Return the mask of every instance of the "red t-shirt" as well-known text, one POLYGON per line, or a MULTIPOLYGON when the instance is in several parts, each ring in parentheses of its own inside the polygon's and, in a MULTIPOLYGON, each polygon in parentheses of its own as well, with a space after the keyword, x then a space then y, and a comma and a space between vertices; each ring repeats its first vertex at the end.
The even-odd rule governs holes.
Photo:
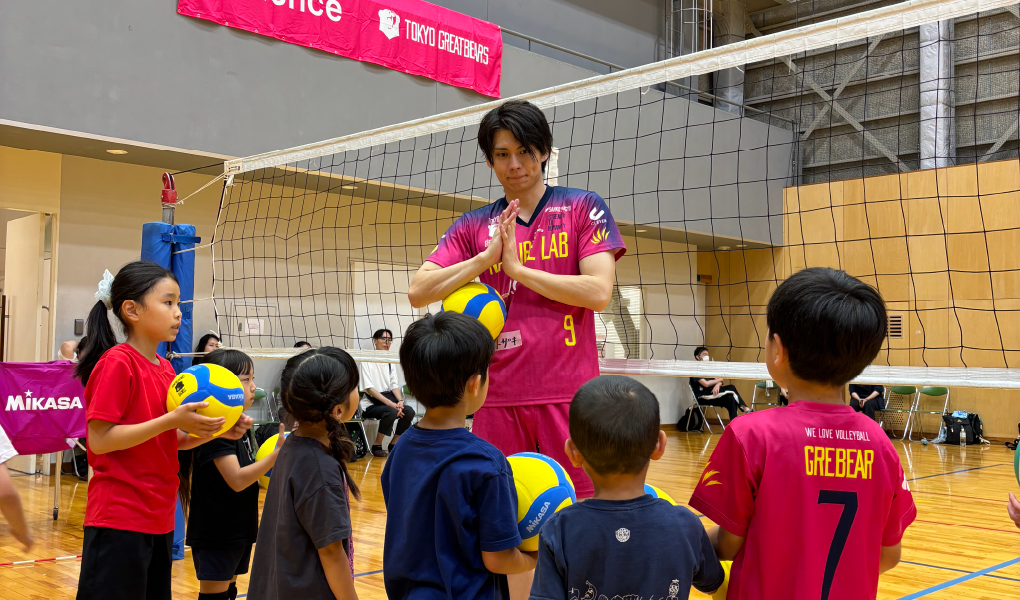
MULTIPOLYGON (((178 485, 177 432, 172 429, 131 448, 99 455, 89 449, 88 460, 95 476, 90 480, 84 525, 163 535, 173 530, 178 485)), ((87 420, 98 419, 120 425, 139 424, 166 414, 166 395, 175 373, 168 361, 159 357, 159 364, 154 364, 125 342, 105 352, 89 378, 85 393, 87 420)))
POLYGON ((692 496, 690 504, 732 534, 747 538, 733 565, 727 600, 773 599, 806 600, 857 600, 876 597, 881 546, 895 546, 917 514, 897 453, 879 424, 846 406, 800 401, 786 406, 739 417, 725 430, 692 496))
MULTIPOLYGON (((480 281, 493 287, 504 299, 508 315, 489 369, 491 381, 485 407, 499 407, 569 402, 580 386, 599 375, 594 312, 590 309, 571 306, 550 300, 510 279, 498 263, 480 274, 480 281)), ((518 218, 515 227, 519 258, 526 267, 560 275, 580 275, 580 259, 602 252, 613 251, 617 261, 627 251, 613 217, 603 199, 595 193, 571 188, 548 186, 529 223, 518 218)), ((427 261, 444 268, 465 261, 484 251, 490 241, 501 213, 508 206, 505 198, 463 215, 448 229, 427 261)))

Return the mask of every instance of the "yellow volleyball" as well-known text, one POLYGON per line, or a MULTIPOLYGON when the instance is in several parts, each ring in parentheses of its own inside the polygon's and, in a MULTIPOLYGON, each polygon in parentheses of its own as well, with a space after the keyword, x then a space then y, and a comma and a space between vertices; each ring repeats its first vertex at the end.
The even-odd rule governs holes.
POLYGON ((482 283, 471 282, 454 291, 445 298, 442 303, 442 310, 456 312, 476 318, 488 329, 495 340, 502 331, 507 317, 507 309, 501 297, 494 288, 482 283))
POLYGON ((194 402, 208 402, 209 406, 198 410, 199 414, 208 417, 225 417, 225 423, 214 436, 218 436, 234 427, 244 408, 245 391, 237 376, 226 368, 214 364, 206 363, 193 366, 182 372, 173 379, 167 394, 167 409, 172 412, 182 404, 194 402))
POLYGON ((507 458, 512 468, 518 500, 518 529, 523 542, 519 547, 522 551, 536 552, 539 547, 539 531, 546 521, 556 512, 576 502, 576 497, 574 487, 565 469, 554 460, 539 453, 518 453, 507 458))

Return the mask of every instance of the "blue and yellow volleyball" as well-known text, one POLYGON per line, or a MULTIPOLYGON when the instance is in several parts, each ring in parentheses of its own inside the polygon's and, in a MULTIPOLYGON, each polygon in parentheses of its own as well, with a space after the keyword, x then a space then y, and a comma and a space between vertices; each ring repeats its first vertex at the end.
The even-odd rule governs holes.
POLYGON ((476 318, 488 329, 495 340, 502 331, 507 317, 507 309, 501 297, 493 287, 477 282, 471 282, 454 291, 445 298, 442 303, 442 310, 456 312, 476 318))
POLYGON ((519 548, 524 551, 534 552, 538 550, 539 532, 546 521, 556 512, 567 506, 577 502, 573 484, 564 468, 554 460, 544 455, 536 453, 519 453, 508 457, 513 473, 518 500, 518 529, 523 541, 519 548))
POLYGON ((243 386, 236 375, 227 369, 218 365, 208 363, 193 366, 182 372, 173 379, 167 394, 167 410, 172 411, 183 404, 194 402, 208 402, 210 406, 197 410, 199 414, 208 417, 224 417, 225 421, 222 427, 215 435, 220 435, 233 427, 244 409, 245 394, 243 386))
POLYGON ((677 504, 670 496, 660 489, 654 486, 645 483, 644 488, 645 493, 652 496, 666 501, 675 507, 677 504))
MULTIPOLYGON (((270 455, 276 448, 279 434, 275 434, 265 440, 256 453, 256 461, 261 461, 270 455)), ((264 489, 268 489, 271 475, 273 469, 269 469, 264 475, 259 478, 258 483, 264 489)), ((290 433, 285 433, 284 438, 288 437, 290 433)))

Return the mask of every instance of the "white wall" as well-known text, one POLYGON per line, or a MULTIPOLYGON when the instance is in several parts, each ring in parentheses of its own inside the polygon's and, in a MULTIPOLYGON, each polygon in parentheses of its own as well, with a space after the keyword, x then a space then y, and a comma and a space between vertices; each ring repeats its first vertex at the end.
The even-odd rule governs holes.
MULTIPOLYGON (((74 319, 85 319, 95 302, 94 295, 105 268, 115 274, 122 265, 140 258, 141 229, 144 222, 161 221, 160 191, 162 170, 158 169, 63 155, 61 168, 56 315, 54 338, 55 347, 65 340, 77 339, 73 332, 74 319)), ((195 225, 203 244, 210 241, 219 204, 220 186, 214 185, 187 201, 177 210, 176 221, 195 225)), ((195 298, 205 298, 211 296, 211 266, 209 249, 202 249, 196 257, 195 298)), ((194 313, 195 340, 215 325, 211 302, 196 302, 194 313)), ((208 175, 183 174, 175 177, 179 196, 183 198, 209 181, 208 175)))

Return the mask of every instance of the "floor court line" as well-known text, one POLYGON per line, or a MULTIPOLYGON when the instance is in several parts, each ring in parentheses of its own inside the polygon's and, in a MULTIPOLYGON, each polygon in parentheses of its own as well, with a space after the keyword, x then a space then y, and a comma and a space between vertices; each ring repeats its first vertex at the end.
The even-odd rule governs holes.
POLYGON ((1005 530, 971 525, 940 522, 917 519, 913 522, 920 523, 933 524, 947 526, 960 527, 988 531, 1015 534, 1020 534, 1020 529, 1016 530, 1005 530))
MULTIPOLYGON (((907 561, 900 561, 900 564, 904 564, 948 571, 968 574, 972 572, 966 570, 923 563, 907 561)), ((986 574, 985 577, 1020 582, 1020 579, 1019 579, 996 575, 986 574)))
POLYGON ((899 600, 914 600, 965 582, 988 574, 1015 564, 1020 563, 1020 556, 1008 561, 982 569, 919 591, 900 598, 899 600))
POLYGON ((906 481, 914 481, 926 479, 967 472, 997 467, 1006 466, 1006 463, 998 463, 1000 464, 989 465, 953 471, 944 473, 936 474, 909 479, 906 481))

